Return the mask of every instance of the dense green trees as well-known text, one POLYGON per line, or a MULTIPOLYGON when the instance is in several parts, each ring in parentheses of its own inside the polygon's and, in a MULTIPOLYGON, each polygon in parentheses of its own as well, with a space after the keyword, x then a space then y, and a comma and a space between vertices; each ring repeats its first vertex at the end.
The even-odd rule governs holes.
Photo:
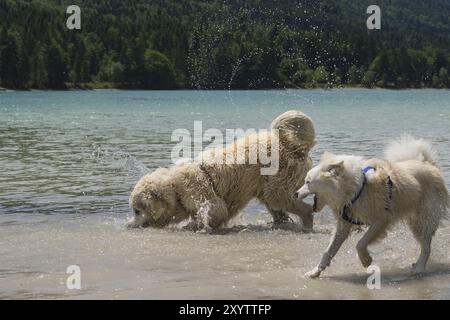
POLYGON ((448 87, 448 74, 447 69, 449 65, 443 50, 435 49, 428 47, 423 50, 415 50, 411 49, 407 50, 405 48, 399 49, 381 50, 370 65, 364 76, 362 81, 364 85, 371 87, 373 86, 399 88, 412 87, 428 87, 441 88, 448 87))
POLYGON ((382 30, 368 32, 365 25, 365 10, 371 1, 295 0, 240 0, 218 1, 190 0, 84 0, 78 2, 82 11, 82 30, 69 30, 65 27, 67 0, 0 0, 0 86, 11 88, 42 88, 63 89, 69 87, 108 87, 154 89, 193 88, 215 89, 242 88, 301 88, 352 85, 375 86, 392 88, 421 87, 450 88, 450 28, 449 21, 450 3, 446 0, 431 0, 426 3, 418 0, 378 0, 382 10, 382 30))
POLYGON ((11 34, 7 33, 6 29, 3 28, 1 32, 1 40, 0 44, 1 48, 0 61, 1 78, 2 84, 6 87, 10 87, 14 88, 19 87, 23 85, 20 81, 21 76, 19 74, 20 65, 19 54, 19 49, 17 43, 16 37, 11 34))
POLYGON ((50 88, 60 89, 65 87, 65 82, 68 78, 67 61, 65 54, 60 46, 54 41, 49 47, 47 51, 46 68, 48 73, 47 76, 47 86, 50 88))

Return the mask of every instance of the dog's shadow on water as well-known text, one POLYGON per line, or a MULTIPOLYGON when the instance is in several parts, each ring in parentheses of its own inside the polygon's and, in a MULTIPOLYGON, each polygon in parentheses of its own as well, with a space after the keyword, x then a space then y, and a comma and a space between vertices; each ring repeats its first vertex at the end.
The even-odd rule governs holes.
MULTIPOLYGON (((419 275, 413 274, 410 268, 403 268, 389 270, 385 271, 381 271, 381 284, 390 284, 405 283, 417 281, 422 281, 433 277, 445 275, 450 275, 450 264, 439 263, 435 263, 431 265, 425 273, 419 275)), ((324 278, 336 281, 340 281, 359 285, 367 283, 368 279, 373 273, 361 274, 348 273, 348 274, 323 277, 324 278)))

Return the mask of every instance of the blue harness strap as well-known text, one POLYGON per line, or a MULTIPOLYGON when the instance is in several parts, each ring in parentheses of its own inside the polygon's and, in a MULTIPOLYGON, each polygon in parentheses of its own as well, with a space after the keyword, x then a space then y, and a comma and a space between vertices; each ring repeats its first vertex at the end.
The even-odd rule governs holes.
POLYGON ((371 166, 366 166, 368 167, 364 167, 361 171, 363 176, 363 182, 361 187, 354 197, 352 199, 350 204, 345 205, 340 214, 343 219, 348 222, 355 225, 363 225, 365 224, 355 219, 352 219, 349 214, 350 209, 355 202, 360 198, 367 184, 367 179, 366 175, 369 171, 373 170, 376 171, 376 168, 371 166))
POLYGON ((367 174, 368 172, 372 170, 376 171, 376 168, 372 166, 368 166, 362 169, 363 174, 367 174))

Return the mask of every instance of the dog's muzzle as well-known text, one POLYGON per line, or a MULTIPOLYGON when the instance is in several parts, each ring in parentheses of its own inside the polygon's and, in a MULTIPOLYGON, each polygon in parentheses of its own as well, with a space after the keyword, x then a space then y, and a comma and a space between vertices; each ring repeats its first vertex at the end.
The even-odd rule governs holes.
POLYGON ((296 192, 295 191, 294 197, 298 199, 298 200, 302 200, 311 194, 312 194, 307 184, 306 183, 303 187, 296 192))

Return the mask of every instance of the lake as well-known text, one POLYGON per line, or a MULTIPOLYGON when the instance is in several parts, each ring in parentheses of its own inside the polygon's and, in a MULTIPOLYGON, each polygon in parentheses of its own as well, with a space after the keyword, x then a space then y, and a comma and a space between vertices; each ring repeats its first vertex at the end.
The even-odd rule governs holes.
POLYGON ((328 243, 333 223, 329 211, 318 214, 315 234, 271 230, 267 227, 270 217, 259 203, 252 202, 233 223, 249 227, 241 232, 230 231, 222 235, 206 235, 177 230, 126 230, 124 224, 131 215, 127 196, 140 176, 158 167, 171 165, 172 134, 175 129, 193 130, 195 121, 202 121, 203 129, 266 129, 277 115, 292 108, 302 110, 315 121, 318 143, 311 154, 316 162, 325 149, 337 153, 350 153, 371 157, 381 157, 386 142, 406 132, 430 140, 437 150, 448 188, 450 187, 450 90, 407 90, 401 91, 354 89, 328 90, 212 91, 60 91, 0 92, 0 298, 193 298, 286 298, 290 299, 339 298, 439 298, 450 299, 450 226, 445 222, 435 237, 428 273, 420 280, 408 275, 409 265, 415 261, 419 248, 406 228, 399 226, 381 243, 373 247, 374 262, 382 269, 382 289, 369 291, 366 286, 367 273, 360 264, 354 247, 361 234, 355 233, 342 249, 319 281, 305 280, 302 275, 317 263, 328 243), (66 289, 66 268, 71 265, 79 265, 82 273, 82 290, 66 289))

